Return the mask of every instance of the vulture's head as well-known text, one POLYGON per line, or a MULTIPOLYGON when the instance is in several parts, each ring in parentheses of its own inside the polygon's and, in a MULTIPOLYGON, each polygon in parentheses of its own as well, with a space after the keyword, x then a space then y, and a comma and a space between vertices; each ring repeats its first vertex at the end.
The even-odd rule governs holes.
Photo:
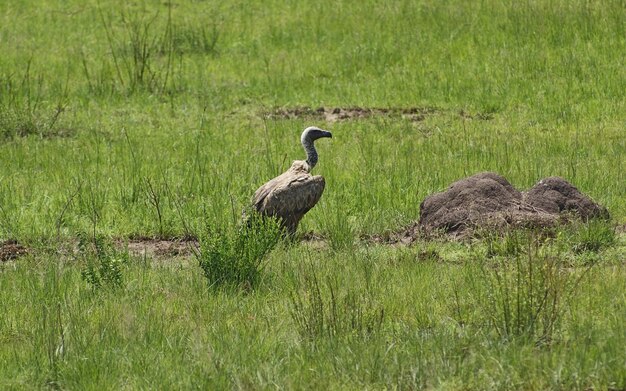
POLYGON ((301 139, 302 144, 307 144, 320 138, 328 137, 326 138, 332 138, 332 133, 314 126, 311 126, 306 128, 302 134, 301 139))

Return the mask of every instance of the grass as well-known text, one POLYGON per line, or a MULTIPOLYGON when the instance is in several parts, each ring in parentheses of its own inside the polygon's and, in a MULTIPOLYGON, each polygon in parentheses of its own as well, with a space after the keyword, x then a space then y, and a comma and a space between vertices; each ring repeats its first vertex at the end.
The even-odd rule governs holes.
MULTIPOLYGON (((198 266, 167 263, 159 267, 134 257, 123 269, 125 283, 120 289, 94 289, 82 279, 80 267, 48 258, 30 258, 5 268, 2 287, 5 309, 2 327, 3 348, 1 352, 3 388, 58 383, 63 388, 178 387, 270 387, 275 383, 287 387, 381 387, 394 384, 407 387, 480 388, 574 388, 619 386, 623 380, 623 347, 624 273, 620 265, 607 265, 593 270, 584 280, 563 313, 562 326, 548 348, 521 341, 504 342, 494 337, 495 329, 483 325, 487 315, 475 301, 476 281, 466 278, 479 271, 475 262, 459 264, 418 260, 418 248, 390 250, 381 246, 352 252, 317 254, 305 245, 292 249, 280 249, 271 254, 263 283, 252 293, 216 292, 210 288, 198 266), (339 314, 310 339, 292 318, 294 287, 300 286, 297 297, 306 298, 307 285, 294 285, 294 278, 307 279, 306 263, 311 263, 322 286, 321 299, 330 304, 330 287, 336 290, 339 314), (461 325, 456 318, 454 291, 463 292, 460 299, 465 322, 461 325), (363 318, 350 319, 358 313, 343 308, 362 309, 363 318)), ((454 259, 452 248, 441 251, 454 259)))
POLYGON ((0 265, 0 388, 265 388, 620 389, 626 387, 624 316, 625 309, 626 139, 623 135, 626 90, 624 5, 619 1, 486 1, 312 2, 290 5, 280 2, 151 2, 24 0, 0 5, 0 240, 14 239, 32 249, 28 256, 0 265), (518 232, 461 243, 442 240, 419 241, 410 247, 375 245, 359 238, 390 233, 416 220, 424 197, 467 175, 489 170, 503 174, 517 188, 526 189, 545 176, 560 175, 609 209, 613 220, 557 228, 528 249, 534 234, 518 232), (324 244, 291 242, 246 258, 237 251, 234 219, 258 186, 304 156, 297 139, 303 127, 313 124, 333 130, 333 140, 318 145, 320 160, 315 172, 326 177, 326 191, 319 205, 306 215, 299 228, 325 238, 324 244), (214 289, 194 259, 139 257, 112 245, 117 241, 141 237, 174 238, 199 236, 213 262, 233 265, 228 259, 249 259, 253 289, 214 289), (422 121, 386 116, 331 123, 303 118, 270 119, 260 114, 277 106, 431 107, 422 121), (529 319, 508 310, 517 307, 533 315, 536 292, 546 292, 558 308, 558 321, 545 339, 537 329, 517 327, 529 319), (536 262, 552 273, 530 283, 527 271, 536 262), (203 237, 206 230, 224 229, 224 242, 203 237), (508 287, 515 295, 492 296, 508 287), (502 330, 522 337, 503 338, 502 330))

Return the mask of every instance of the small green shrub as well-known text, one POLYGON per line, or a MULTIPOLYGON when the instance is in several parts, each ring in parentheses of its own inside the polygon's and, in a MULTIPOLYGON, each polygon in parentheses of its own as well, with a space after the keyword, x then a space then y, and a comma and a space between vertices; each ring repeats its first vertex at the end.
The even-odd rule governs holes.
POLYGON ((83 279, 95 289, 101 288, 105 286, 112 287, 119 287, 123 285, 123 279, 122 270, 123 260, 112 257, 97 257, 99 258, 89 260, 81 274, 83 279))
POLYGON ((81 274, 83 280, 89 284, 95 290, 103 288, 117 288, 123 286, 123 274, 122 269, 127 260, 127 256, 120 254, 109 241, 101 237, 89 238, 82 234, 79 238, 79 254, 84 260, 84 265, 81 274))
POLYGON ((200 266, 211 287, 232 286, 248 288, 254 288, 260 280, 265 258, 276 245, 280 239, 283 232, 279 224, 275 219, 253 216, 247 220, 245 224, 235 228, 231 227, 224 227, 217 229, 211 229, 200 241, 200 248, 196 255, 200 266))

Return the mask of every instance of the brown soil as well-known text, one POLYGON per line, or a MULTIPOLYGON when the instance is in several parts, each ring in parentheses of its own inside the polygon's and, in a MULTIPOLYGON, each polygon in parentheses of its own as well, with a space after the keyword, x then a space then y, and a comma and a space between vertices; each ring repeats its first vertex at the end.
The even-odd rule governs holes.
POLYGON ((307 118, 322 120, 328 122, 332 122, 361 119, 373 117, 393 117, 404 118, 415 122, 424 120, 426 115, 433 114, 439 110, 427 107, 423 108, 411 107, 413 108, 375 108, 353 107, 349 108, 331 107, 325 107, 313 108, 306 106, 301 107, 277 108, 262 114, 266 117, 273 119, 284 119, 307 118))
MULTIPOLYGON (((505 178, 495 173, 483 172, 455 182, 446 191, 427 196, 420 206, 419 230, 429 233, 436 231, 454 235, 463 235, 476 228, 491 228, 500 229, 512 227, 547 228, 561 222, 569 215, 585 220, 596 217, 609 218, 608 210, 594 202, 565 180, 558 177, 552 177, 541 180, 527 192, 523 193, 514 188, 505 178)), ((417 234, 415 227, 413 227, 413 235, 417 234)))
POLYGON ((417 222, 407 227, 395 232, 391 231, 387 231, 381 234, 364 235, 360 237, 363 242, 377 244, 383 244, 395 246, 409 245, 415 241, 419 236, 419 231, 415 229, 417 226, 417 222))
POLYGON ((165 257, 188 256, 192 255, 194 250, 198 248, 198 244, 197 240, 185 238, 181 239, 140 238, 136 238, 128 241, 127 243, 120 241, 119 246, 127 246, 129 253, 135 256, 157 257, 165 257))
POLYGON ((0 262, 4 262, 18 258, 28 253, 28 249, 20 244, 14 240, 8 240, 6 241, 0 242, 0 262))

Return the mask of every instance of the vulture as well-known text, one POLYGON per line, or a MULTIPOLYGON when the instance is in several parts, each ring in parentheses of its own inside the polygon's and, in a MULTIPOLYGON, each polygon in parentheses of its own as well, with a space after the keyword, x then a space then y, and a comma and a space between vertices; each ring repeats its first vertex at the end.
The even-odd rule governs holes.
POLYGON ((332 138, 331 132, 313 126, 305 128, 301 136, 301 142, 308 158, 304 161, 295 160, 287 171, 264 184, 254 193, 253 204, 255 210, 262 215, 278 218, 282 228, 286 229, 289 235, 294 235, 301 219, 310 209, 314 207, 321 197, 325 187, 325 181, 323 177, 318 175, 314 176, 310 173, 317 163, 318 155, 313 142, 320 138, 332 138))

